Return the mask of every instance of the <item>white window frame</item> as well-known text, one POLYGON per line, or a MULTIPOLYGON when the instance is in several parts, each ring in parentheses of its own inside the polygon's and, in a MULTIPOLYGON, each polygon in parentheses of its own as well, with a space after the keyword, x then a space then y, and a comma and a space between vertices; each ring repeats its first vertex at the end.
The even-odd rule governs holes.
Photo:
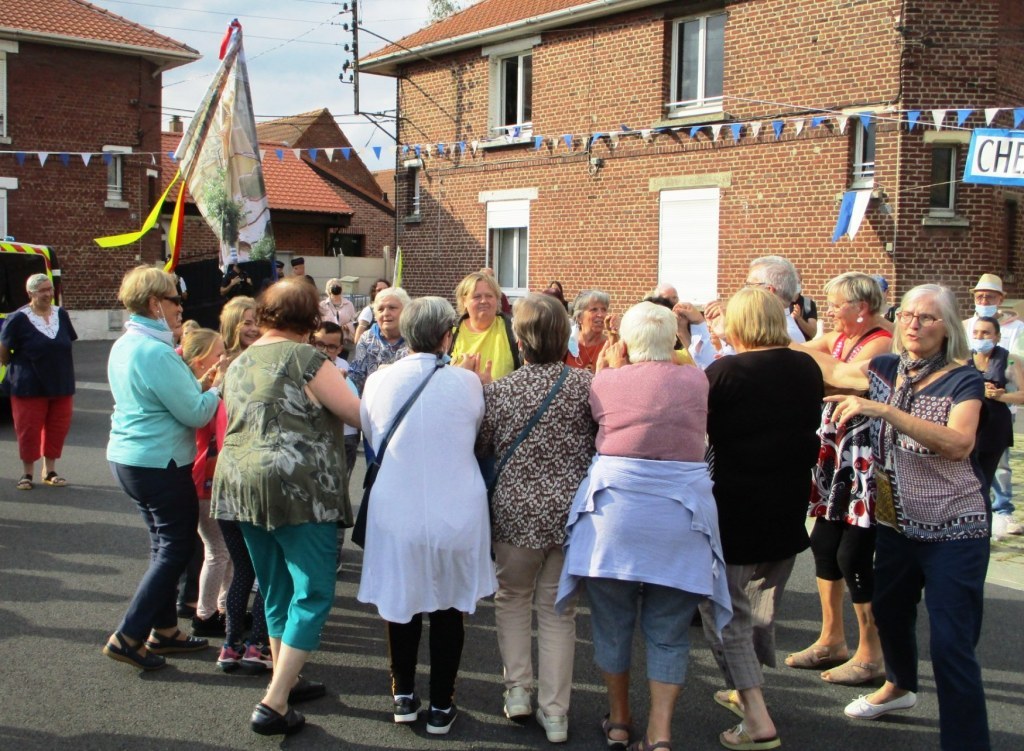
POLYGON ((531 203, 538 196, 535 188, 482 192, 479 196, 479 200, 486 205, 487 231, 486 264, 493 268, 502 290, 509 299, 524 296, 529 292, 529 235, 531 203), (512 274, 513 285, 501 285, 503 268, 499 262, 497 249, 494 245, 495 232, 513 231, 512 274), (524 256, 526 264, 525 270, 520 265, 520 255, 524 256), (521 253, 524 242, 526 251, 521 253))
POLYGON ((931 206, 931 193, 929 191, 929 215, 935 217, 956 217, 956 187, 958 175, 958 160, 960 153, 958 145, 954 143, 941 142, 934 144, 930 154, 932 167, 930 174, 934 171, 934 160, 937 151, 942 150, 950 152, 950 160, 949 171, 947 175, 948 182, 947 189, 947 206, 931 206))
POLYGON ((417 158, 404 161, 402 166, 407 170, 406 219, 416 220, 420 218, 421 212, 421 200, 422 196, 421 189, 421 172, 423 165, 423 161, 417 158))
POLYGON ((8 191, 15 190, 19 187, 17 178, 5 177, 0 177, 0 241, 2 241, 10 234, 8 220, 8 191))
MULTIPOLYGON (((707 45, 707 23, 710 18, 722 16, 727 18, 727 13, 719 11, 696 16, 690 16, 672 21, 670 98, 674 98, 680 86, 679 75, 679 50, 681 30, 685 24, 696 21, 700 22, 700 48, 698 66, 698 95, 696 99, 670 101, 665 105, 669 117, 686 117, 695 115, 721 113, 723 109, 724 80, 722 93, 708 97, 705 88, 705 76, 708 52, 707 45)), ((723 76, 724 78, 725 51, 724 36, 723 37, 722 56, 723 76)))
POLYGON ((523 96, 525 88, 523 84, 523 58, 531 57, 531 71, 530 88, 532 93, 532 67, 534 47, 540 44, 540 36, 526 38, 483 48, 481 56, 489 58, 489 96, 488 133, 493 138, 501 138, 509 143, 529 142, 532 138, 532 94, 531 92, 531 119, 523 118, 523 96), (504 104, 505 100, 504 61, 514 58, 519 59, 517 85, 517 111, 514 123, 504 124, 505 117, 504 104), (518 136, 513 135, 515 127, 519 129, 518 136))
POLYGON ((851 189, 868 189, 874 187, 874 178, 876 170, 877 138, 877 121, 875 117, 871 117, 866 127, 859 116, 854 116, 854 145, 852 179, 850 185, 851 189), (870 134, 870 139, 866 138, 870 134), (868 149, 870 145, 870 153, 868 149))
POLYGON ((129 204, 124 197, 124 155, 132 153, 132 147, 117 145, 105 145, 101 148, 103 153, 111 155, 111 160, 107 166, 107 189, 105 206, 109 208, 128 208, 129 204))
POLYGON ((0 144, 10 144, 8 101, 7 92, 8 88, 7 81, 7 55, 18 53, 18 41, 0 40, 0 144))

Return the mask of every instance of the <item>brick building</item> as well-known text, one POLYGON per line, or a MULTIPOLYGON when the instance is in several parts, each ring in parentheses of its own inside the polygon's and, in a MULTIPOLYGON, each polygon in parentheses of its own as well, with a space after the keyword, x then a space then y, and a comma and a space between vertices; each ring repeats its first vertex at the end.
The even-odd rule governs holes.
POLYGON ((659 278, 674 282, 683 296, 699 303, 737 290, 752 258, 770 253, 790 257, 802 273, 806 292, 821 299, 824 282, 840 272, 856 270, 887 275, 899 293, 924 281, 945 283, 963 295, 983 271, 1000 273, 1015 297, 1024 289, 1022 191, 960 183, 971 129, 986 125, 985 108, 1001 108, 991 126, 1012 127, 1012 108, 1024 104, 1023 4, 1018 0, 715 0, 664 2, 653 0, 485 0, 361 59, 360 71, 396 77, 399 153, 395 196, 406 286, 414 293, 450 294, 461 275, 491 264, 509 296, 560 279, 569 295, 589 286, 607 289, 620 309, 648 291, 659 278), (852 189, 871 190, 872 198, 856 239, 831 242, 842 195, 852 189), (932 110, 949 110, 939 130, 932 110), (956 108, 973 110, 958 128, 956 108))
POLYGON ((8 234, 20 241, 53 245, 63 266, 64 301, 79 325, 83 311, 117 308, 116 293, 122 274, 141 261, 155 261, 163 255, 159 234, 151 233, 140 242, 120 249, 99 250, 92 238, 137 228, 156 200, 159 175, 153 157, 160 149, 161 72, 199 59, 198 51, 81 0, 3 0, 0 4, 0 235, 8 234))

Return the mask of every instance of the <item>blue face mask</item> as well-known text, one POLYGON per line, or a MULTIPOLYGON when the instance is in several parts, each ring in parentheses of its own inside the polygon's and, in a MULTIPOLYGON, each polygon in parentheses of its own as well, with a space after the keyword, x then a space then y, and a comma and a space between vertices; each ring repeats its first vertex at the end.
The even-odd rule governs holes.
POLYGON ((995 341, 991 339, 978 339, 972 338, 970 341, 971 350, 982 354, 986 354, 992 351, 995 346, 995 341))
POLYGON ((998 309, 998 305, 976 305, 975 308, 976 315, 979 317, 992 317, 996 316, 998 309))

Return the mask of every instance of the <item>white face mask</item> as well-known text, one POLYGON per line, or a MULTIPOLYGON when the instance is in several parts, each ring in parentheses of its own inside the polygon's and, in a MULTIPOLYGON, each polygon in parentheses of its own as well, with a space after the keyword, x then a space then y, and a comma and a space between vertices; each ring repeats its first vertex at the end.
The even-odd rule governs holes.
POLYGON ((970 346, 973 351, 983 354, 987 354, 993 350, 995 346, 994 340, 990 339, 978 339, 972 338, 970 341, 970 346))
POLYGON ((998 310, 998 305, 976 305, 975 309, 977 317, 992 317, 996 315, 998 310))

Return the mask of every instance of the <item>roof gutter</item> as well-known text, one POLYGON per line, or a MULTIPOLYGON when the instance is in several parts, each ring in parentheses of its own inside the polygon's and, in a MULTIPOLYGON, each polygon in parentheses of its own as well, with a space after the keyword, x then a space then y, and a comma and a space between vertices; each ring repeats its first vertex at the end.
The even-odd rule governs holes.
POLYGON ((612 12, 618 13, 656 5, 664 5, 667 0, 594 0, 583 4, 489 28, 399 51, 375 58, 371 56, 366 62, 359 62, 360 72, 397 76, 401 64, 431 53, 449 53, 486 43, 493 43, 562 26, 569 20, 579 22, 608 15, 612 12))
POLYGON ((150 60, 158 65, 155 75, 172 68, 187 64, 201 58, 201 54, 186 47, 189 51, 177 52, 155 48, 137 46, 108 41, 86 39, 61 35, 7 28, 0 28, 0 37, 21 41, 55 45, 65 47, 93 50, 125 55, 140 56, 150 60))

